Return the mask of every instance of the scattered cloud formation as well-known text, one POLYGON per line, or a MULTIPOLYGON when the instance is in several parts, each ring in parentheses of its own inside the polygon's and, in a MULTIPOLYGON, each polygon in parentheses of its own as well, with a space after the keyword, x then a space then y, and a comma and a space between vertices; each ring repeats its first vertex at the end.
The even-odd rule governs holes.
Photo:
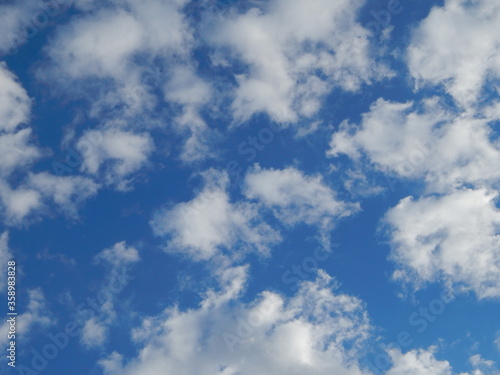
POLYGON ((96 194, 100 185, 89 179, 77 176, 56 176, 46 172, 32 173, 28 170, 46 154, 33 141, 33 130, 26 126, 30 119, 31 109, 31 100, 25 90, 14 75, 9 71, 4 63, 0 63, 0 158, 2 162, 0 166, 0 204, 3 208, 2 217, 7 224, 14 225, 22 225, 28 217, 42 211, 49 201, 55 202, 66 215, 77 217, 77 208, 83 201, 96 194), (21 173, 26 171, 28 176, 12 184, 12 175, 21 173))
MULTIPOLYGON (((4 0, 0 6, 0 182, 0 265, 18 255, 17 313, 18 360, 38 374, 49 364, 54 374, 67 372, 67 362, 47 351, 62 353, 73 336, 79 343, 74 372, 115 375, 198 374, 241 375, 259 374, 364 375, 500 375, 496 362, 489 359, 500 346, 499 327, 494 318, 500 295, 500 139, 499 135, 500 105, 500 3, 492 0, 443 0, 437 5, 417 1, 317 0, 190 1, 186 0, 4 0), (435 290, 456 296, 445 317, 437 320, 435 290), (417 317, 437 329, 414 329, 417 317), (385 355, 387 367, 381 369, 371 357, 385 355), (305 242, 318 241, 314 252, 303 252, 305 242), (397 301, 409 287, 413 301, 397 301), (464 314, 470 312, 486 318, 466 321, 464 314), (338 250, 332 247, 332 238, 344 242, 338 250), (57 325, 59 335, 44 335, 57 325), (380 183, 385 177, 391 192, 380 183), (131 292, 119 295, 126 284, 131 292), (69 334, 67 322, 77 327, 69 334), (399 341, 384 345, 393 336, 399 341)), ((9 323, 0 324, 0 341, 5 345, 9 323)), ((7 292, 6 271, 0 277, 0 294, 7 292)))
MULTIPOLYGON (((87 99, 91 104, 90 118, 116 120, 127 123, 129 132, 138 133, 128 135, 143 138, 149 137, 143 130, 155 128, 172 129, 186 139, 179 156, 182 160, 189 162, 205 158, 211 154, 205 142, 209 129, 199 111, 211 100, 211 85, 196 74, 196 64, 189 58, 193 43, 192 31, 181 9, 188 1, 162 0, 150 0, 146 1, 128 0, 122 2, 114 1, 104 8, 97 2, 76 2, 86 15, 74 19, 59 31, 46 50, 51 69, 38 70, 38 75, 41 80, 57 81, 63 93, 69 94, 75 99, 87 99), (169 122, 163 114, 154 113, 158 105, 171 106, 173 116, 169 122), (94 92, 93 98, 88 97, 88 92, 94 92), (68 81, 73 82, 71 86, 67 86, 68 81)), ((109 124, 102 129, 108 137, 115 138, 120 129, 105 129, 109 124)), ((143 149, 137 145, 137 153, 143 149)))
POLYGON ((120 374, 156 374, 160 372, 175 372, 181 374, 205 373, 230 374, 249 374, 262 373, 289 374, 333 374, 360 375, 364 373, 357 362, 356 355, 361 351, 369 333, 370 327, 362 302, 356 298, 336 292, 332 287, 332 279, 325 272, 320 272, 316 281, 304 282, 295 296, 287 298, 267 290, 247 305, 237 301, 247 279, 246 268, 228 268, 219 275, 221 284, 220 290, 208 293, 198 308, 182 311, 175 307, 167 309, 159 316, 146 318, 141 326, 133 331, 133 337, 142 348, 134 359, 126 362, 121 354, 114 352, 100 362, 107 375, 120 374))
POLYGON ((128 274, 132 266, 140 260, 139 251, 135 248, 127 245, 125 241, 122 241, 109 248, 103 250, 93 257, 96 263, 103 263, 109 265, 111 268, 102 287, 97 293, 95 298, 91 296, 92 303, 88 302, 92 310, 78 310, 77 319, 81 322, 82 326, 80 341, 85 348, 102 348, 108 339, 110 327, 117 323, 117 316, 116 305, 118 301, 117 293, 121 291, 131 277, 128 274))
POLYGON ((495 165, 500 165, 500 145, 493 135, 494 122, 487 118, 473 117, 463 113, 453 113, 434 97, 419 103, 397 103, 379 99, 362 118, 361 125, 357 127, 347 122, 333 135, 330 146, 329 156, 336 157, 347 155, 357 163, 398 178, 424 182, 424 195, 417 199, 408 197, 400 201, 398 205, 387 212, 385 219, 392 249, 391 257, 400 267, 393 276, 398 279, 413 283, 418 287, 425 283, 440 281, 463 290, 473 290, 479 298, 498 297, 500 292, 498 281, 500 270, 500 260, 497 255, 499 219, 496 203, 498 183, 500 176, 495 165))

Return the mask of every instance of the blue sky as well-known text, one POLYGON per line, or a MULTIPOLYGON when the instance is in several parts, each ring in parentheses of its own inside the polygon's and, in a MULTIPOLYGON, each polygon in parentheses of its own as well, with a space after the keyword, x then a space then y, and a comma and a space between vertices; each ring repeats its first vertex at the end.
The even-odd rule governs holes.
MULTIPOLYGON (((268 0, 264 1, 113 0, 19 0, 0 3, 0 257, 1 261, 0 292, 7 308, 7 261, 17 262, 17 311, 15 368, 4 355, 0 374, 94 374, 98 375, 215 374, 223 375, 278 374, 497 375, 500 350, 500 207, 499 83, 500 79, 500 2, 494 0, 399 1, 395 0, 268 0)), ((2 346, 9 350, 8 322, 0 324, 2 346)))

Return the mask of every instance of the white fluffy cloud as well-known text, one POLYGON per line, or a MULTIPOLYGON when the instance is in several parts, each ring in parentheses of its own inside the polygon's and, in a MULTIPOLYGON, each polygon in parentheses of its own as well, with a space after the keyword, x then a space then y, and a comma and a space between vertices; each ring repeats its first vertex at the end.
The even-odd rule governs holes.
MULTIPOLYGON (((373 373, 361 365, 362 359, 373 342, 373 328, 370 324, 364 304, 357 298, 337 292, 337 285, 331 277, 320 269, 315 281, 304 281, 295 295, 288 297, 269 291, 264 291, 251 301, 244 303, 239 300, 248 280, 248 266, 220 269, 215 276, 221 288, 208 290, 197 308, 181 310, 176 306, 168 308, 161 314, 143 319, 142 324, 132 330, 131 337, 139 349, 136 356, 127 358, 115 351, 103 358, 100 363, 106 375, 151 375, 159 373, 238 375, 262 374, 367 375, 373 373)), ((448 361, 435 359, 436 346, 425 349, 413 349, 403 354, 398 350, 388 350, 392 363, 385 375, 455 375, 448 361)), ((498 373, 493 362, 482 359, 479 354, 469 358, 474 372, 459 375, 493 375, 498 373)))
POLYGON ((99 322, 97 318, 93 318, 86 321, 82 329, 82 335, 81 342, 87 347, 97 347, 102 346, 106 339, 108 334, 107 331, 107 327, 103 323, 99 322))
POLYGON ((38 325, 42 327, 46 327, 54 323, 54 320, 50 311, 47 305, 47 301, 43 292, 39 287, 35 289, 31 289, 27 292, 29 299, 27 309, 18 318, 18 328, 20 335, 29 334, 30 328, 35 325, 38 325))
POLYGON ((51 211, 54 202, 61 212, 69 217, 78 217, 78 207, 85 201, 96 194, 99 188, 98 184, 88 178, 79 176, 56 176, 46 172, 36 173, 29 172, 26 181, 14 188, 4 181, 0 180, 0 203, 4 210, 2 217, 8 225, 19 225, 25 222, 25 220, 31 217, 35 217, 45 211, 51 211))
POLYGON ((74 217, 77 213, 77 208, 82 202, 95 195, 99 189, 99 185, 87 178, 79 176, 57 176, 44 172, 36 174, 29 174, 29 186, 41 193, 44 198, 53 200, 60 208, 63 212, 74 217))
POLYGON ((333 135, 328 155, 333 156, 345 154, 358 161, 367 161, 383 172, 395 174, 404 178, 425 179, 428 192, 446 192, 467 184, 482 185, 496 185, 500 175, 500 171, 493 166, 500 164, 500 142, 491 139, 492 131, 487 119, 480 119, 461 114, 453 114, 445 109, 436 98, 424 100, 421 104, 391 102, 380 99, 372 105, 369 112, 363 115, 360 126, 355 126, 347 122, 343 123, 339 131, 333 135))
POLYGON ((479 298, 500 297, 500 255, 498 251, 500 244, 499 230, 500 226, 500 211, 495 205, 497 194, 483 189, 464 189, 439 197, 428 197, 415 200, 410 197, 404 199, 386 213, 385 221, 389 226, 389 232, 392 248, 391 258, 401 267, 394 274, 395 278, 418 285, 427 282, 442 281, 461 290, 473 290, 479 298))
POLYGON ((41 157, 42 153, 36 146, 31 143, 31 128, 17 128, 29 120, 31 108, 31 102, 25 90, 18 81, 16 76, 8 70, 5 63, 0 63, 0 206, 2 210, 2 219, 9 224, 19 224, 28 214, 41 205, 39 192, 23 186, 15 188, 11 186, 8 180, 12 173, 16 171, 23 171, 41 157))
POLYGON ((417 81, 417 85, 429 85, 442 84, 458 103, 466 108, 474 104, 481 99, 482 90, 487 82, 497 82, 500 78, 500 36, 497 30, 500 22, 500 5, 497 1, 481 0, 446 0, 443 7, 434 7, 426 19, 421 22, 414 32, 408 51, 408 59, 410 72, 417 81))
POLYGON ((42 201, 40 193, 36 190, 24 187, 20 187, 16 189, 12 189, 9 185, 5 183, 0 179, 0 197, 3 210, 2 217, 5 222, 10 225, 18 225, 22 223, 25 218, 36 210, 42 207, 42 201))
POLYGON ((273 214, 286 225, 293 226, 300 223, 320 226, 322 241, 325 247, 329 248, 329 232, 333 229, 333 225, 341 218, 350 215, 359 210, 359 205, 344 202, 337 199, 334 191, 325 184, 321 177, 304 175, 301 171, 291 167, 282 170, 270 169, 261 169, 258 165, 245 176, 245 194, 247 198, 256 200, 266 207, 272 210, 273 214))
POLYGON ((298 0, 274 0, 262 5, 262 9, 252 8, 244 13, 228 12, 224 17, 217 16, 207 33, 209 42, 219 48, 229 48, 230 53, 225 55, 220 50, 213 55, 213 63, 225 66, 231 66, 234 59, 248 67, 248 71, 235 75, 237 86, 232 109, 237 120, 246 120, 255 113, 264 112, 276 121, 295 121, 300 116, 312 116, 319 110, 323 97, 335 87, 350 91, 357 90, 361 84, 387 74, 370 58, 369 51, 368 32, 356 21, 357 13, 364 2, 343 0, 336 1, 318 0, 305 2, 298 0))
POLYGON ((131 14, 122 10, 110 9, 105 9, 93 17, 81 18, 70 24, 71 29, 61 34, 57 44, 49 52, 68 76, 74 78, 91 75, 100 76, 108 76, 123 75, 133 52, 142 45, 142 29, 131 14))
POLYGON ((127 265, 132 264, 140 260, 139 253, 136 249, 132 247, 128 247, 124 241, 117 243, 112 247, 104 250, 97 254, 95 258, 97 261, 104 260, 110 263, 114 267, 121 267, 127 265))
POLYGON ((0 175, 8 175, 15 169, 27 166, 37 160, 42 155, 39 149, 31 143, 31 129, 26 128, 14 133, 0 134, 0 175))
POLYGON ((396 350, 392 350, 389 352, 392 360, 392 367, 387 371, 386 375, 452 375, 451 366, 447 361, 439 361, 434 356, 434 348, 430 348, 429 350, 425 350, 421 349, 417 350, 411 350, 404 354, 396 350))
POLYGON ((122 130, 111 127, 103 130, 92 130, 84 134, 77 144, 77 148, 82 154, 84 159, 81 167, 82 171, 86 172, 92 175, 97 175, 100 171, 104 169, 104 178, 107 184, 115 185, 120 189, 126 189, 129 187, 127 177, 138 170, 147 163, 150 155, 154 149, 154 144, 149 134, 145 133, 137 133, 122 130))
POLYGON ((157 212, 151 222, 154 232, 160 236, 165 236, 169 238, 167 250, 185 252, 197 259, 207 259, 219 253, 223 250, 230 250, 233 256, 242 251, 254 249, 261 253, 268 254, 268 248, 281 240, 279 233, 261 221, 257 205, 246 202, 232 203, 227 192, 228 177, 225 173, 221 173, 210 170, 205 175, 205 187, 195 198, 188 202, 180 203, 170 208, 163 209, 157 212))
POLYGON ((397 350, 388 351, 392 361, 392 367, 384 374, 389 375, 468 375, 496 375, 500 374, 493 361, 484 359, 478 354, 472 356, 468 359, 472 367, 472 372, 464 372, 458 373, 452 370, 450 363, 446 360, 439 360, 435 358, 436 347, 431 347, 427 349, 414 349, 409 351, 404 354, 397 350))
POLYGON ((59 71, 72 78, 82 78, 90 76, 101 77, 111 77, 122 83, 134 78, 127 75, 138 73, 133 68, 133 55, 143 52, 162 53, 185 53, 186 43, 190 38, 189 30, 180 9, 185 1, 155 0, 139 1, 135 0, 113 1, 113 6, 103 7, 97 1, 85 10, 92 10, 84 16, 75 19, 59 32, 56 38, 46 51, 56 64, 59 71))
POLYGON ((287 298, 275 293, 266 291, 253 301, 247 304, 236 301, 246 282, 246 268, 240 267, 226 270, 220 273, 221 290, 209 292, 198 308, 182 311, 177 308, 170 308, 158 316, 144 319, 142 326, 133 331, 133 337, 141 349, 135 358, 124 360, 123 356, 115 352, 100 362, 107 375, 129 375, 136 374, 151 375, 160 373, 241 375, 254 374, 327 374, 360 375, 364 373, 357 362, 356 356, 366 342, 370 328, 363 305, 357 298, 337 293, 332 289, 331 278, 321 271, 316 282, 304 282, 295 296, 287 298))
POLYGON ((16 78, 7 68, 5 63, 1 61, 0 66, 0 131, 11 131, 18 127, 21 124, 27 122, 30 113, 31 101, 23 87, 18 82, 16 78))

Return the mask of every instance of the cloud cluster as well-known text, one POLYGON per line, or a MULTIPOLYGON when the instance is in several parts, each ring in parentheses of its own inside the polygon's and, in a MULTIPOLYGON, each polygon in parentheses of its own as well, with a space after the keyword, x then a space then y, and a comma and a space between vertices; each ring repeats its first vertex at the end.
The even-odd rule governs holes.
POLYGON ((385 218, 392 250, 391 257, 399 267, 394 274, 395 278, 420 286, 427 282, 442 281, 461 290, 473 290, 479 298, 495 297, 500 296, 498 244, 499 217, 496 205, 500 174, 496 165, 500 165, 500 143, 493 136, 493 120, 462 113, 455 113, 435 97, 416 103, 412 102, 400 103, 380 99, 372 105, 369 112, 363 115, 360 127, 345 121, 332 138, 329 156, 347 155, 361 165, 367 165, 390 176, 424 182, 424 196, 416 200, 411 197, 405 198, 395 207, 389 210, 385 218))
POLYGON ((2 218, 7 224, 18 225, 24 222, 26 218, 33 214, 45 209, 48 202, 53 201, 65 214, 76 217, 77 205, 96 193, 99 185, 89 179, 82 177, 65 177, 55 176, 46 172, 30 173, 29 169, 46 154, 33 142, 32 129, 26 126, 30 119, 31 107, 31 99, 16 77, 9 71, 5 63, 0 63, 0 161, 0 203, 3 209, 2 218))
POLYGON ((492 138, 493 132, 492 127, 493 123, 488 120, 451 112, 436 98, 429 98, 420 103, 407 102, 403 103, 392 102, 381 99, 372 104, 369 112, 364 114, 360 126, 345 122, 341 125, 340 130, 333 135, 328 154, 334 156, 345 154, 357 161, 371 163, 380 171, 404 178, 425 180, 427 193, 444 193, 467 185, 496 186, 500 177, 500 172, 492 166, 500 164, 500 143, 492 138))
POLYGON ((242 374, 331 374, 360 375, 364 373, 356 359, 356 354, 363 350, 370 328, 363 304, 356 298, 338 293, 332 289, 332 279, 321 271, 316 281, 304 282, 295 296, 287 298, 267 290, 253 301, 247 304, 237 301, 247 278, 246 267, 226 269, 219 274, 220 290, 208 292, 198 308, 182 311, 174 307, 166 310, 158 316, 144 319, 142 325, 133 331, 133 337, 141 349, 136 357, 126 362, 121 354, 114 352, 100 362, 107 375, 122 374, 155 374, 165 372, 183 374, 208 373, 229 375, 242 374))
POLYGON ((478 103, 484 101, 485 89, 488 83, 498 84, 500 76, 500 36, 496 30, 500 21, 500 4, 494 1, 466 0, 446 0, 443 7, 434 7, 426 19, 422 21, 414 31, 408 51, 408 63, 412 76, 416 79, 417 86, 441 84, 456 101, 460 105, 467 109, 472 107, 478 103))
MULTIPOLYGON (((90 105, 89 115, 100 123, 95 131, 105 132, 110 140, 123 131, 130 137, 150 138, 144 130, 161 129, 172 129, 186 139, 180 155, 182 160, 189 161, 207 157, 210 153, 205 144, 208 128, 200 113, 201 108, 212 100, 210 85, 196 74, 196 66, 190 57, 193 41, 192 32, 182 8, 188 1, 162 0, 150 0, 146 1, 129 0, 125 1, 110 1, 105 7, 99 2, 76 2, 82 14, 57 31, 56 35, 46 49, 50 67, 38 70, 38 77, 45 81, 58 84, 61 94, 71 95, 72 99, 86 99, 90 105), (158 109, 160 105, 171 110, 167 113, 158 109)), ((131 153, 144 153, 144 144, 139 142, 130 144, 126 148, 131 153)), ((122 176, 118 173, 113 176, 119 181, 122 176)), ((149 151, 153 150, 152 143, 147 146, 149 151)))
MULTIPOLYGON (((131 338, 138 348, 138 353, 130 359, 115 351, 102 358, 100 364, 106 375, 122 374, 126 375, 168 373, 175 372, 182 375, 206 373, 225 375, 276 374, 313 374, 321 375, 334 374, 353 375, 372 374, 371 370, 365 367, 363 358, 374 342, 373 328, 370 324, 364 304, 358 298, 337 292, 337 284, 328 274, 320 270, 315 281, 303 281, 295 295, 288 297, 266 290, 246 304, 240 300, 248 279, 248 266, 219 269, 216 278, 219 285, 218 289, 207 291, 198 307, 182 310, 175 306, 168 308, 159 315, 144 318, 141 325, 131 330, 131 338)), ((456 374, 447 360, 439 360, 435 357, 436 347, 425 349, 414 349, 404 353, 394 349, 387 349, 392 362, 384 374, 391 375, 449 375, 456 374)), ((479 354, 469 358, 474 371, 459 375, 483 375, 498 374, 494 362, 482 359, 479 354)))
POLYGON ((500 144, 494 130, 498 115, 498 106, 485 89, 494 89, 499 77, 499 38, 496 30, 500 14, 500 6, 494 2, 484 1, 446 0, 443 6, 435 6, 413 31, 410 43, 407 48, 407 60, 410 72, 419 87, 442 85, 455 101, 456 107, 444 104, 445 100, 432 97, 418 101, 401 103, 388 101, 381 98, 373 104, 358 126, 345 121, 332 137, 329 155, 334 157, 347 155, 365 170, 372 168, 392 177, 423 182, 423 194, 420 198, 407 197, 386 213, 384 220, 392 249, 390 258, 399 266, 393 277, 419 287, 428 282, 440 281, 453 288, 464 291, 472 290, 480 298, 491 298, 500 296, 498 247, 499 217, 497 202, 500 174, 496 166, 500 165, 500 144))
POLYGON ((232 69, 236 68, 242 73, 234 74, 237 84, 232 105, 232 110, 237 121, 244 121, 259 112, 267 113, 274 121, 295 121, 302 116, 309 117, 317 113, 321 106, 323 97, 335 88, 354 91, 364 84, 391 74, 374 62, 369 49, 369 32, 357 22, 357 15, 364 1, 341 1, 316 0, 305 2, 298 0, 275 0, 258 7, 252 7, 244 12, 229 12, 223 16, 216 16, 207 31, 207 40, 218 49, 212 59, 215 64, 232 69))

